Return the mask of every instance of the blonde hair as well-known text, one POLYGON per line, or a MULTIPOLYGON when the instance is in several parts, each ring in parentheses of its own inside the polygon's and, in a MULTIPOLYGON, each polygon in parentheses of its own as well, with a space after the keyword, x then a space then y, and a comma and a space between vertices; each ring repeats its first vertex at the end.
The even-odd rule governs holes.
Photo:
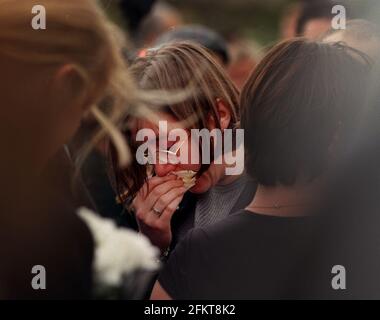
POLYGON ((113 124, 127 112, 127 106, 134 105, 133 101, 138 99, 136 90, 128 72, 122 53, 122 49, 125 44, 123 34, 110 22, 94 0, 0 0, 0 53, 15 59, 40 66, 72 64, 82 79, 83 83, 83 92, 92 107, 92 113, 105 129, 96 139, 97 141, 107 130, 119 152, 119 161, 122 165, 127 163, 130 156, 127 147, 121 134, 113 124), (47 26, 45 30, 33 30, 31 23, 33 18, 32 7, 37 4, 46 7, 47 26), (112 97, 113 106, 109 118, 99 110, 98 105, 107 96, 112 97))
MULTIPOLYGON (((187 127, 200 129, 207 128, 209 116, 215 119, 216 128, 221 128, 220 117, 218 110, 218 102, 223 102, 230 111, 231 119, 229 127, 235 131, 239 126, 240 115, 239 100, 239 92, 225 71, 206 49, 195 43, 184 41, 173 44, 169 44, 158 48, 149 49, 144 56, 135 60, 130 69, 139 89, 145 92, 162 92, 161 99, 164 103, 158 103, 163 105, 160 110, 173 116, 187 127), (172 92, 182 92, 186 93, 174 101, 172 92), (169 92, 171 97, 165 97, 169 92)), ((141 187, 147 177, 145 167, 141 165, 134 159, 130 167, 125 170, 119 170, 111 149, 111 157, 113 180, 120 199, 124 198, 124 194, 133 197, 141 187)), ((130 131, 126 130, 125 135, 130 139, 130 131)), ((132 149, 137 147, 131 140, 132 149)), ((208 166, 204 165, 201 171, 206 170, 208 166)), ((155 108, 154 104, 150 109, 155 108)))

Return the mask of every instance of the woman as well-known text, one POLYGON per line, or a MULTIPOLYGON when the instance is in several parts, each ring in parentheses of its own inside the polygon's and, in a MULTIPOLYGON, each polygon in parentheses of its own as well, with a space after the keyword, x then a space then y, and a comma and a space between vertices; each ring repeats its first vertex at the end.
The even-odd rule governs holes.
MULTIPOLYGON (((206 137, 201 141, 216 146, 226 142, 225 132, 231 130, 233 141, 238 136, 237 129, 239 117, 238 92, 222 68, 205 49, 195 44, 183 42, 149 50, 145 56, 137 59, 132 65, 130 70, 134 76, 140 89, 162 92, 170 92, 159 101, 166 102, 164 107, 153 109, 158 112, 158 116, 144 120, 128 119, 130 131, 126 133, 138 151, 137 137, 139 130, 149 130, 157 137, 163 137, 168 144, 166 149, 158 152, 166 154, 174 142, 167 141, 169 131, 182 128, 189 137, 180 147, 180 151, 193 155, 200 153, 200 142, 193 139, 192 132, 197 129, 218 130, 220 137, 206 137), (168 127, 161 132, 159 121, 168 127)), ((151 242, 167 254, 192 226, 206 226, 227 217, 232 211, 242 208, 252 196, 255 190, 254 184, 243 174, 227 175, 226 170, 228 165, 224 160, 217 162, 211 154, 209 163, 191 161, 174 163, 155 163, 152 167, 153 178, 148 179, 147 166, 139 164, 137 160, 129 170, 114 170, 114 179, 117 191, 121 196, 126 194, 131 201, 138 222, 140 231, 150 238, 151 242), (187 193, 190 186, 185 186, 181 179, 176 179, 183 171, 194 172, 190 179, 194 184, 187 193)), ((231 147, 231 152, 235 155, 240 151, 238 145, 231 147)), ((159 140, 153 137, 152 144, 160 149, 159 140)))
MULTIPOLYGON (((258 183, 256 195, 245 209, 210 227, 192 230, 172 254, 152 293, 152 299, 217 299, 292 298, 301 293, 296 291, 299 282, 307 284, 310 280, 302 272, 304 254, 311 248, 306 245, 313 224, 307 213, 318 206, 325 179, 329 175, 341 153, 349 144, 364 103, 368 66, 364 57, 359 61, 357 57, 359 53, 351 54, 353 50, 339 45, 332 45, 298 39, 281 42, 269 51, 247 82, 241 96, 242 126, 245 130, 246 170, 258 183)), ((320 272, 331 273, 331 268, 320 272)))
POLYGON ((37 3, 45 8, 47 16, 47 30, 34 30, 30 24, 34 16, 31 12, 35 2, 31 0, 1 0, 0 5, 0 62, 1 76, 0 141, 3 151, 0 159, 1 193, 0 209, 1 229, 0 233, 2 261, 1 265, 0 294, 2 298, 84 298, 90 296, 91 286, 93 240, 88 230, 75 214, 75 207, 52 182, 56 173, 50 171, 46 179, 46 171, 50 160, 75 133, 84 114, 91 111, 104 123, 108 123, 96 107, 106 95, 113 95, 114 110, 122 111, 121 107, 126 101, 126 94, 133 99, 134 93, 121 53, 121 46, 114 29, 93 0, 42 0, 37 3), (34 290, 31 283, 34 276, 31 272, 34 265, 41 265, 45 268, 47 281, 45 290, 34 290))

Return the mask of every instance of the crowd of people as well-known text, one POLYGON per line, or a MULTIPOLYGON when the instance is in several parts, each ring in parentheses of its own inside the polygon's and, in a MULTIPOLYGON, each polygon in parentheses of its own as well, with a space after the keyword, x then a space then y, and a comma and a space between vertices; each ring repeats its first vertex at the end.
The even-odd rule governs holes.
MULTIPOLYGON (((107 228, 100 237, 77 212, 80 207, 86 207, 137 237, 145 239, 157 253, 157 268, 145 276, 138 298, 131 287, 119 298, 184 299, 235 299, 380 298, 380 256, 377 205, 380 182, 378 168, 379 89, 380 30, 376 24, 362 18, 348 20, 343 30, 331 27, 333 1, 327 0, 300 1, 288 8, 281 24, 281 40, 256 55, 244 39, 231 39, 206 26, 185 23, 179 12, 160 1, 123 0, 118 3, 129 30, 122 30, 114 24, 96 0, 41 0, 37 2, 46 9, 47 29, 38 31, 31 27, 33 0, 0 0, 1 140, 0 197, 0 299, 96 299, 96 284, 105 268, 96 269, 99 242, 117 229, 107 228), (42 291, 31 285, 33 266, 43 266, 48 280, 42 291), (332 285, 333 269, 338 265, 346 269, 347 285, 338 289, 332 285), (231 156, 238 161, 239 150, 244 150, 244 171, 238 174, 229 174, 231 156), (170 130, 184 132, 184 141, 168 140, 170 132, 160 130, 163 121, 170 130), (161 156, 185 154, 188 161, 161 162, 161 156), (194 130, 220 132, 215 135, 205 135, 195 142, 192 135, 194 130), (145 144, 147 163, 141 163, 136 155, 145 144), (211 146, 209 161, 192 161, 206 157, 204 144, 211 146), (149 139, 140 139, 141 132, 151 132, 149 139), (228 138, 237 142, 226 148, 228 138), (244 141, 235 139, 243 131, 244 141), (216 145, 224 146, 218 155, 216 145)), ((117 259, 133 249, 116 241, 104 264, 117 259)), ((137 268, 122 277, 123 289, 139 278, 137 268)))

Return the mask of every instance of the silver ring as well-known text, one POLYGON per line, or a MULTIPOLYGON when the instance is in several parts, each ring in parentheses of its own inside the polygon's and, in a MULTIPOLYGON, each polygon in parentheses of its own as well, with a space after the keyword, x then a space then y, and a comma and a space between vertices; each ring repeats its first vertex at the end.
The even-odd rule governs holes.
POLYGON ((152 210, 156 215, 160 217, 162 214, 162 212, 153 207, 152 210))

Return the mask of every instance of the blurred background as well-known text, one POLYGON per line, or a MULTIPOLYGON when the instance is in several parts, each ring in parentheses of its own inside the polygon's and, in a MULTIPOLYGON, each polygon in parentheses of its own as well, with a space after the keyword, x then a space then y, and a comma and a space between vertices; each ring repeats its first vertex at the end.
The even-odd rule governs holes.
MULTIPOLYGON (((162 12, 165 11, 168 18, 173 24, 177 23, 186 24, 190 23, 202 24, 215 30, 227 37, 237 36, 246 38, 255 44, 266 46, 281 38, 283 25, 295 12, 298 4, 304 2, 317 2, 322 0, 167 0, 163 1, 157 0, 155 5, 155 9, 162 12)), ((342 0, 337 2, 345 5, 351 18, 372 16, 374 6, 379 4, 379 0, 342 0)), ((123 0, 100 0, 109 13, 112 18, 120 25, 126 27, 122 22, 121 13, 119 9, 119 3, 123 0)), ((135 0, 142 2, 146 0, 135 0)))
MULTIPOLYGON (((265 53, 268 48, 282 39, 291 38, 301 33, 296 31, 302 18, 311 19, 322 19, 322 25, 314 29, 313 33, 321 35, 330 27, 330 20, 334 16, 331 12, 332 4, 341 4, 346 8, 347 19, 363 19, 371 20, 377 24, 380 4, 379 0, 99 0, 111 18, 130 35, 131 52, 157 46, 157 39, 160 43, 160 36, 181 26, 200 25, 218 33, 225 43, 229 55, 228 72, 238 88, 242 88, 249 74, 246 70, 252 70, 265 53), (304 8, 314 6, 314 8, 306 10, 306 17, 304 8), (329 20, 326 26, 326 14, 329 20)), ((314 38, 309 35, 301 34, 309 38, 314 38)))

